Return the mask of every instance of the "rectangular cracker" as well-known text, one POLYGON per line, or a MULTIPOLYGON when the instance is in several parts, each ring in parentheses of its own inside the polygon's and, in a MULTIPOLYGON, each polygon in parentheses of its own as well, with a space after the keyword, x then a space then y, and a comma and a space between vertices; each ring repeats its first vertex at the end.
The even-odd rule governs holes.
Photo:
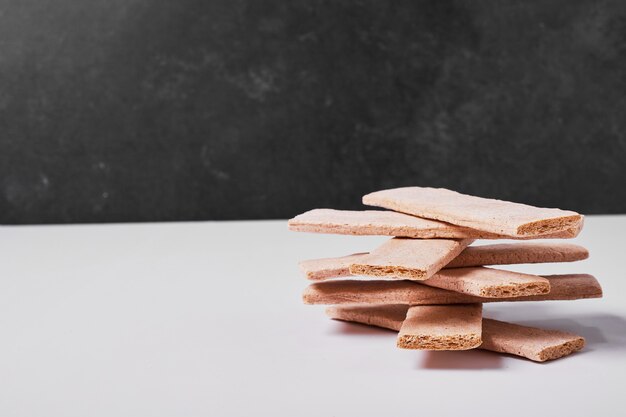
MULTIPOLYGON (((491 298, 526 296, 549 293, 551 285, 547 279, 536 275, 527 274, 481 267, 466 267, 460 268, 442 269, 430 278, 420 282, 426 285, 462 293, 491 298)), ((354 262, 360 262, 366 254, 361 253, 339 258, 327 258, 300 262, 300 267, 309 280, 322 281, 330 279, 351 276, 349 265, 354 262)))
MULTIPOLYGON (((466 267, 462 268, 442 269, 430 278, 420 282, 426 285, 462 293, 491 298, 526 296, 538 294, 547 294, 550 290, 550 284, 548 280, 540 276, 481 267, 466 267)), ((327 258, 300 262, 300 268, 309 280, 320 281, 337 278, 352 276, 349 269, 350 264, 363 259, 366 254, 361 253, 339 258, 327 258)))
POLYGON ((497 244, 478 246, 471 246, 467 248, 458 256, 445 266, 445 268, 452 268, 491 265, 562 262, 572 262, 587 259, 589 255, 588 251, 584 247, 572 244, 560 243, 551 243, 521 242, 523 243, 503 244, 497 244))
POLYGON ((602 290, 598 282, 593 276, 586 274, 573 274, 569 275, 560 275, 544 276, 550 283, 551 291, 547 294, 520 297, 502 298, 494 298, 480 297, 427 286, 413 281, 379 281, 337 280, 314 283, 308 286, 303 293, 303 300, 305 304, 394 304, 420 305, 481 303, 494 302, 524 301, 571 300, 602 297, 602 290))
POLYGON ((327 209, 314 209, 296 216, 288 221, 288 226, 291 231, 322 233, 354 235, 376 235, 415 238, 425 239, 440 238, 474 238, 495 239, 500 236, 493 234, 429 219, 422 218, 392 211, 371 210, 359 211, 354 211, 327 209))
MULTIPOLYGON (((588 258, 588 250, 578 245, 558 243, 554 244, 530 243, 516 243, 514 244, 499 244, 479 246, 470 246, 465 249, 442 269, 451 268, 490 265, 498 265, 528 263, 571 262, 588 258)), ((351 264, 360 262, 367 253, 360 253, 341 257, 306 260, 299 263, 300 268, 308 280, 323 280, 351 276, 349 268, 351 264)))
POLYGON ((413 306, 408 309, 407 315, 399 331, 397 342, 398 348, 428 350, 464 350, 476 348, 482 343, 481 337, 482 319, 482 304, 460 304, 459 305, 435 306, 413 306))
MULTIPOLYGON (((438 238, 447 238, 460 239, 464 238, 479 239, 501 239, 510 237, 455 225, 435 220, 422 218, 393 211, 370 210, 360 211, 354 211, 327 209, 314 209, 296 216, 288 221, 288 228, 293 231, 319 233, 353 235, 376 235, 427 239, 438 238)), ((572 238, 578 234, 578 230, 569 230, 550 235, 544 235, 540 238, 572 238)))
MULTIPOLYGON (((482 324, 482 344, 477 348, 481 349, 516 355, 540 362, 559 358, 575 352, 583 348, 586 341, 581 336, 556 330, 547 330, 484 318, 482 324)), ((334 306, 326 308, 326 314, 333 319, 370 325, 399 331, 405 319, 409 306, 405 305, 383 305, 379 306, 334 306)))
POLYGON ((429 278, 453 259, 473 241, 469 239, 458 240, 444 239, 419 239, 393 238, 386 242, 364 257, 359 257, 350 267, 350 274, 355 275, 360 275, 380 277, 381 276, 398 279, 424 280, 429 278))
POLYGON ((460 268, 443 269, 422 283, 426 285, 466 294, 491 298, 503 298, 546 294, 550 292, 550 282, 545 278, 535 275, 514 272, 481 267, 460 268))
POLYGON ((488 350, 512 354, 525 357, 534 361, 542 362, 563 357, 580 350, 584 347, 586 341, 583 337, 570 333, 554 330, 547 330, 525 326, 489 319, 484 319, 483 324, 483 343, 481 347, 488 350))
POLYGON ((363 257, 369 253, 356 253, 351 255, 335 258, 328 258, 314 259, 302 261, 298 264, 301 271, 308 280, 320 281, 334 278, 351 276, 350 269, 351 264, 363 258, 363 257))
POLYGON ((364 196, 363 203, 367 205, 381 207, 421 217, 447 222, 453 224, 496 234, 514 237, 521 237, 538 236, 570 230, 580 230, 584 217, 575 212, 562 210, 554 208, 541 208, 523 204, 484 198, 461 194, 450 190, 424 187, 406 187, 375 192, 364 196))
POLYGON ((326 308, 325 312, 327 316, 333 319, 342 321, 359 323, 379 327, 396 331, 399 331, 406 317, 410 305, 394 304, 389 304, 385 305, 333 305, 326 308))
POLYGON ((399 331, 406 317, 409 306, 399 304, 395 305, 389 304, 390 305, 366 306, 355 305, 345 306, 336 305, 327 307, 325 311, 326 315, 333 319, 364 324, 388 329, 392 330, 399 331))

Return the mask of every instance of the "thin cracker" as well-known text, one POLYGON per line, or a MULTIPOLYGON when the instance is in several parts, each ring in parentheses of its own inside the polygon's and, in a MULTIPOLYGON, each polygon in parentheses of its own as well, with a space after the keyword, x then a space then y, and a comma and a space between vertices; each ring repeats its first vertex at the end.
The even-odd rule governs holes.
POLYGON ((408 309, 406 317, 399 331, 397 342, 397 346, 404 349, 435 350, 464 350, 476 348, 481 344, 482 304, 460 304, 458 305, 413 306, 408 309))
POLYGON ((359 257, 350 267, 351 275, 380 276, 397 279, 424 280, 429 278, 453 259, 473 241, 469 239, 460 240, 442 239, 417 239, 393 238, 363 257, 359 257))
MULTIPOLYGON (((327 209, 314 209, 298 215, 288 221, 289 230, 300 232, 351 235, 374 235, 415 238, 430 239, 434 238, 475 239, 530 239, 527 237, 512 237, 473 229, 431 219, 427 219, 393 211, 381 210, 368 210, 358 211, 327 209)), ((573 238, 580 232, 579 228, 572 229, 530 238, 573 238)))
MULTIPOLYGON (((455 258, 445 265, 443 269, 469 267, 488 265, 498 265, 530 263, 571 262, 586 259, 589 255, 587 249, 578 245, 559 243, 550 244, 538 243, 516 243, 512 244, 498 244, 478 246, 470 246, 466 248, 455 258)), ((305 260, 300 262, 300 267, 305 276, 311 280, 323 280, 351 276, 350 265, 361 261, 369 253, 360 253, 341 257, 305 260)))
POLYGON ((421 282, 426 285, 472 295, 491 298, 503 298, 546 294, 550 292, 550 281, 540 276, 483 267, 467 267, 461 268, 442 269, 432 277, 421 282))
POLYGON ((506 298, 495 298, 479 297, 428 286, 413 281, 380 281, 336 280, 313 283, 304 290, 303 297, 304 304, 396 304, 419 305, 448 304, 484 303, 495 302, 526 301, 572 300, 603 297, 600 284, 592 275, 584 274, 558 275, 544 276, 550 283, 551 291, 547 294, 506 298))
POLYGON ((466 195, 442 188, 414 187, 406 187, 375 192, 364 196, 363 203, 367 205, 382 207, 417 216, 441 221, 486 232, 514 237, 534 237, 571 230, 581 230, 583 218, 579 213, 553 208, 541 208, 518 203, 466 195))

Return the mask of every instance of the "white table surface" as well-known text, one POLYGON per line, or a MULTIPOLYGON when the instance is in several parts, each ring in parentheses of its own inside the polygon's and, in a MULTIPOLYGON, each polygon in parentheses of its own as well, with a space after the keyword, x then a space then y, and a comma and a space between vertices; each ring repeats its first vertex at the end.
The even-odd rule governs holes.
POLYGON ((605 299, 485 305, 485 316, 527 324, 576 332, 586 337, 588 345, 583 352, 544 365, 484 351, 448 352, 421 352, 396 349, 394 332, 328 320, 321 306, 301 305, 300 293, 307 283, 297 269, 297 260, 341 255, 371 249, 387 238, 322 235, 288 232, 284 221, 0 227, 0 416, 293 416, 331 416, 478 415, 625 416, 626 389, 626 280, 621 262, 625 257, 626 216, 588 216, 584 232, 574 241, 590 248, 591 259, 578 263, 519 266, 510 269, 546 274, 580 272, 595 274, 604 287, 605 299))

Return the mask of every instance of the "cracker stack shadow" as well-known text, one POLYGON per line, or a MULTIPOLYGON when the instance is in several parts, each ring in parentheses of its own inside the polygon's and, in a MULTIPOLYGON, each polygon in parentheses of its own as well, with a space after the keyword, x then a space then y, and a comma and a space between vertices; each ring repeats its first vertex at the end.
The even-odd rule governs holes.
POLYGON ((302 214, 289 221, 289 229, 296 231, 358 235, 385 235, 393 238, 370 252, 332 258, 308 260, 299 264, 307 280, 316 281, 305 290, 303 297, 305 304, 328 304, 327 315, 334 319, 391 329, 399 332, 397 342, 398 348, 437 351, 479 349, 515 355, 542 362, 566 356, 583 348, 585 339, 573 333, 514 324, 482 317, 482 303, 520 301, 569 300, 602 297, 602 290, 595 277, 585 274, 539 276, 489 268, 484 266, 528 263, 571 262, 586 259, 589 255, 585 248, 568 243, 543 243, 530 240, 576 237, 583 227, 583 215, 570 211, 535 207, 522 204, 470 196, 443 189, 409 187, 376 192, 363 197, 363 203, 395 211, 347 211, 317 209, 302 214), (475 239, 512 239, 525 241, 513 244, 472 245, 475 239))

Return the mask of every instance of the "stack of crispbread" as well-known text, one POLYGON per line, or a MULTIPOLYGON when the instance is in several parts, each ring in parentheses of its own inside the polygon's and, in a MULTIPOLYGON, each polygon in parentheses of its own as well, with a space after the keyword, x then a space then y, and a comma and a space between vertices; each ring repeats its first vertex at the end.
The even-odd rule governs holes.
POLYGON ((295 231, 357 235, 385 235, 393 238, 368 253, 359 253, 341 257, 302 261, 299 265, 306 277, 315 282, 305 289, 304 303, 332 305, 326 311, 331 318, 398 330, 397 346, 406 349, 441 350, 461 350, 477 348, 521 356, 536 361, 544 361, 562 357, 581 349, 585 342, 583 337, 562 331, 540 329, 484 318, 482 303, 512 301, 570 300, 602 297, 602 290, 595 277, 585 274, 539 276, 485 267, 496 265, 577 261, 588 258, 587 249, 573 244, 528 242, 534 239, 574 238, 583 227, 583 216, 574 212, 464 195, 450 190, 418 187, 409 187, 374 192, 363 197, 363 204, 385 208, 389 210, 344 211, 327 209, 312 210, 290 219, 289 228, 295 231), (506 239, 525 240, 519 243, 471 246, 475 239, 506 239))

